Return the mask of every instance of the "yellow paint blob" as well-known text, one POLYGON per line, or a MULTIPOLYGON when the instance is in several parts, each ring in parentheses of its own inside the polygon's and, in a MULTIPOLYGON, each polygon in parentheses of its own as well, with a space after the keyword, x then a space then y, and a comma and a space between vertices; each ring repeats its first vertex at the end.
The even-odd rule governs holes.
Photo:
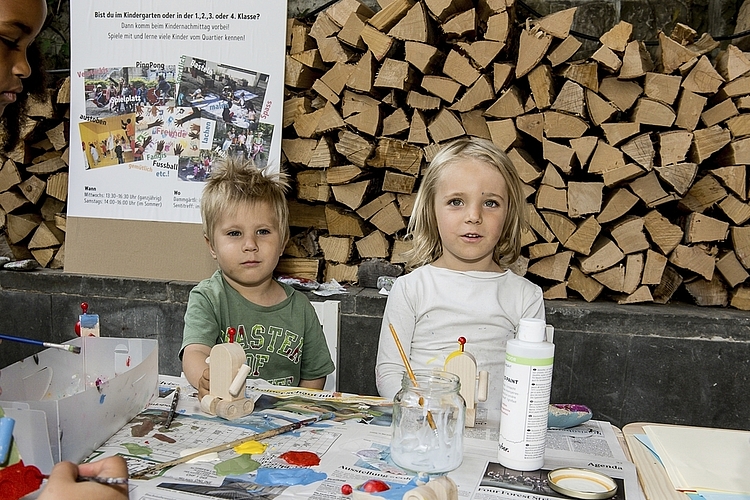
POLYGON ((236 453, 241 454, 246 454, 250 455, 261 454, 267 449, 267 445, 256 441, 249 441, 233 448, 236 453))

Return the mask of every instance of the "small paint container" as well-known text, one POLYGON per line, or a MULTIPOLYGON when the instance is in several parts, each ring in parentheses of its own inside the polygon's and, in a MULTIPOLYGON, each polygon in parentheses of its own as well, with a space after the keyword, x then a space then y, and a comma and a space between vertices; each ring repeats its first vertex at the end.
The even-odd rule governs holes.
POLYGON ((0 466, 6 463, 12 444, 13 431, 15 422, 11 417, 0 417, 0 466))
POLYGON ((397 277, 389 276, 378 276, 376 284, 378 290, 386 289, 386 291, 390 291, 397 277))
POLYGON ((597 471, 581 468, 567 467, 552 470, 548 474, 548 483, 551 488, 557 492, 570 497, 585 500, 601 500, 611 498, 617 491, 617 485, 613 479, 607 475, 597 471))

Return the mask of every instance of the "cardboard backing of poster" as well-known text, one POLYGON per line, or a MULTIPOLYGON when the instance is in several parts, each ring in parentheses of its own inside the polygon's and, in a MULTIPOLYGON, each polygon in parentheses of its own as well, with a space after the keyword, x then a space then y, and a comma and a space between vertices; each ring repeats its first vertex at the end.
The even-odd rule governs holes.
POLYGON ((212 259, 203 238, 201 225, 91 218, 69 218, 67 222, 67 241, 74 241, 78 247, 72 253, 66 249, 65 272, 111 276, 196 282, 211 276, 217 268, 216 261, 212 259))

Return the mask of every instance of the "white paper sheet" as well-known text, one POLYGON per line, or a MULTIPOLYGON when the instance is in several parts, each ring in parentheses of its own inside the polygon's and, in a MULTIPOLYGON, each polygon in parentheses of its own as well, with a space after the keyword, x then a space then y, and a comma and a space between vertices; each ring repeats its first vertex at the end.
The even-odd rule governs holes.
POLYGON ((711 490, 719 492, 750 494, 750 474, 748 470, 750 463, 750 432, 734 430, 710 428, 648 425, 643 427, 664 465, 670 479, 676 489, 684 491, 711 490))

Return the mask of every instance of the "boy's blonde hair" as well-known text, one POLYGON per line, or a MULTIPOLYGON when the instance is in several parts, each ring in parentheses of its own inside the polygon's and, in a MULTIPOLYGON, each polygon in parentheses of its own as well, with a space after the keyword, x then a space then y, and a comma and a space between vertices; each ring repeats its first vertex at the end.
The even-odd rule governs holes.
POLYGON ((213 244, 213 233, 216 225, 221 216, 236 209, 243 204, 250 204, 258 202, 267 202, 274 208, 283 242, 287 241, 289 237, 289 211, 285 193, 289 187, 286 175, 282 173, 268 172, 268 167, 261 169, 256 168, 252 161, 231 155, 229 157, 216 163, 213 168, 203 190, 201 201, 201 212, 204 236, 213 244))
POLYGON ((456 140, 443 147, 434 157, 421 181, 408 227, 408 236, 412 239, 413 248, 405 253, 408 268, 414 268, 434 262, 444 253, 439 233, 435 211, 435 200, 437 185, 445 171, 452 166, 464 160, 473 159, 484 163, 497 169, 505 179, 508 195, 507 213, 500 237, 493 254, 493 260, 504 269, 511 265, 520 255, 522 230, 525 226, 525 208, 521 182, 514 166, 506 154, 488 140, 471 137, 465 137, 456 140))

